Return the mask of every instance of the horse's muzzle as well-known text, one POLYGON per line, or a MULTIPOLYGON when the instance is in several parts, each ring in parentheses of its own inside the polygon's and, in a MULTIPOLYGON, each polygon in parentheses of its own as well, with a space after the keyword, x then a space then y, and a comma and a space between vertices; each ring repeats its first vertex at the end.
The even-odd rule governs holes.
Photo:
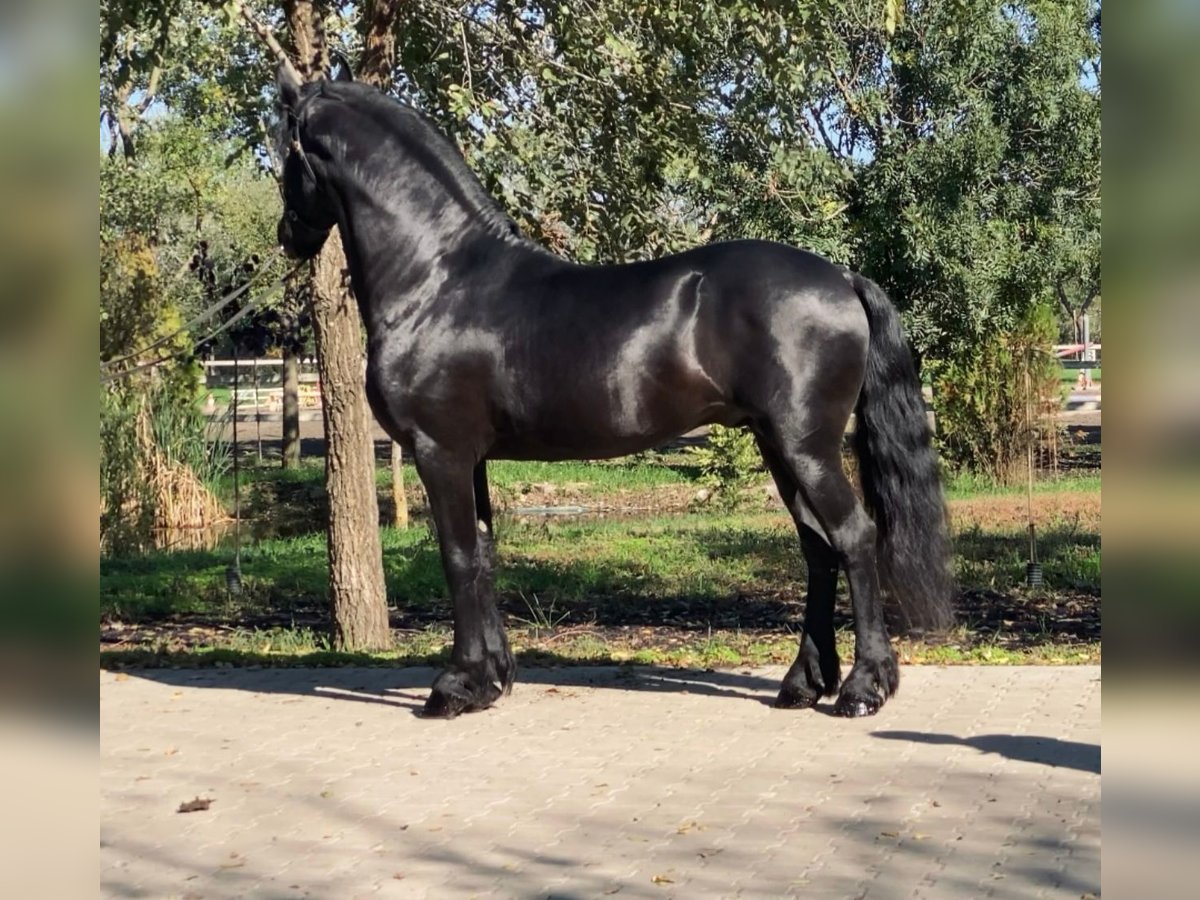
POLYGON ((329 234, 329 230, 320 231, 307 227, 302 222, 292 221, 286 214, 280 219, 277 229, 278 241, 286 256, 292 259, 301 261, 313 258, 321 249, 329 234))

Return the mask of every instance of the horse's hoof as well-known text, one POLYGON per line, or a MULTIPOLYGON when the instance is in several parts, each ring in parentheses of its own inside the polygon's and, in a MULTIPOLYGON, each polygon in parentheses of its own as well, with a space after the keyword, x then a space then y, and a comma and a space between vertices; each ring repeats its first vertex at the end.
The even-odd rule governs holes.
POLYGON ((849 718, 865 717, 876 714, 882 706, 882 700, 877 696, 864 696, 844 692, 838 699, 833 710, 834 715, 849 718))
POLYGON ((808 709, 814 707, 818 701, 820 694, 798 688, 784 683, 773 705, 778 709, 808 709))
POLYGON ((887 699, 895 694, 899 685, 899 670, 895 655, 890 653, 880 658, 868 659, 861 658, 856 661, 843 685, 833 710, 834 715, 851 718, 875 715, 887 699))
POLYGON ((466 671, 451 669, 441 673, 435 680, 422 713, 422 717, 450 719, 464 712, 475 712, 489 708, 505 691, 505 685, 484 676, 478 676, 466 671))
POLYGON ((456 717, 465 710, 465 705, 457 698, 452 698, 435 690, 429 696, 420 714, 422 718, 430 718, 451 719, 456 717))
POLYGON ((806 635, 797 658, 783 679, 774 707, 784 709, 804 709, 813 708, 822 696, 831 696, 836 693, 840 682, 840 663, 835 651, 830 650, 823 656, 813 640, 806 635))

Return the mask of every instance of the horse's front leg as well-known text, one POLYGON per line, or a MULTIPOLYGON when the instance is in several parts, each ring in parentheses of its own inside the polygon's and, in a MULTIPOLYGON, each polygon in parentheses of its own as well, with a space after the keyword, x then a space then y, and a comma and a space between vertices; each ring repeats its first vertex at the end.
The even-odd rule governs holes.
POLYGON ((426 716, 452 718, 460 713, 485 709, 510 689, 517 669, 494 598, 492 574, 491 517, 483 465, 438 447, 417 445, 415 461, 428 496, 440 546, 443 565, 453 605, 454 641, 450 666, 437 677, 423 711, 426 716))

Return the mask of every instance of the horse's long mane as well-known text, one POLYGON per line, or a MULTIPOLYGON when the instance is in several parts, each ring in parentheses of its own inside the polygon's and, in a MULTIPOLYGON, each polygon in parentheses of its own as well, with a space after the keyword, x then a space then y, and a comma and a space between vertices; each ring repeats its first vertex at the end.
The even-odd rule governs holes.
POLYGON ((380 127, 396 136, 399 141, 446 190, 478 219, 485 228, 500 238, 525 242, 517 225, 485 188, 468 166, 457 148, 429 118, 415 108, 364 84, 353 82, 319 81, 316 95, 351 104, 371 117, 380 127))

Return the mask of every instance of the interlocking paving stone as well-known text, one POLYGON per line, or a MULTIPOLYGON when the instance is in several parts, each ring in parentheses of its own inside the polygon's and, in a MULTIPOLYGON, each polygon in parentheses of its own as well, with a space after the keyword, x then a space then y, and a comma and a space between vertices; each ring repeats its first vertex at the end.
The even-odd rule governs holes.
POLYGON ((435 672, 427 669, 307 669, 101 672, 101 894, 108 897, 432 897, 586 897, 1077 898, 1100 890, 1100 669, 1096 667, 905 667, 900 691, 876 717, 858 720, 770 708, 783 668, 713 672, 620 668, 525 669, 512 695, 492 710, 446 722, 416 717, 435 672), (181 814, 178 805, 197 796, 213 799, 210 810, 181 814))

